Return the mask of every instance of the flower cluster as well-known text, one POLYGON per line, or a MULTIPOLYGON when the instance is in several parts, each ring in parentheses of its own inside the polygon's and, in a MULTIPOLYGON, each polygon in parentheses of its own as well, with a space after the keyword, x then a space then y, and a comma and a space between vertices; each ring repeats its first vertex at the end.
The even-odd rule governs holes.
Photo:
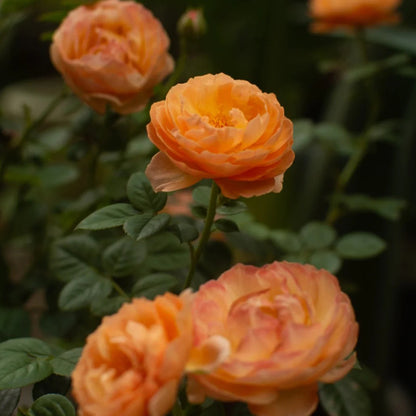
MULTIPOLYGON (((164 416, 174 405, 182 378, 187 375, 187 395, 190 403, 202 403, 207 396, 222 401, 244 401, 256 416, 311 415, 318 403, 318 382, 334 382, 347 374, 354 364, 358 327, 349 298, 341 290, 336 278, 328 272, 308 265, 275 262, 259 268, 238 264, 224 273, 216 280, 205 283, 194 293, 187 289, 179 295, 167 293, 152 300, 140 298, 122 306, 116 314, 105 318, 95 332, 88 337, 86 346, 73 374, 73 393, 79 405, 80 416, 164 416)), ((281 191, 284 173, 293 162, 293 126, 273 93, 265 93, 253 84, 221 73, 193 77, 185 83, 174 85, 163 100, 153 103, 147 128, 149 138, 159 150, 147 167, 146 173, 155 191, 177 191, 188 187, 203 179, 212 179, 225 197, 233 199, 281 191)), ((154 86, 173 70, 173 60, 168 53, 169 39, 159 21, 141 5, 131 1, 105 0, 92 5, 81 6, 70 13, 54 35, 51 51, 52 61, 75 93, 100 114, 109 107, 121 115, 142 110, 152 96, 154 86)), ((394 19, 393 10, 399 0, 325 1, 311 0, 311 14, 321 29, 343 25, 360 26, 394 19)), ((190 11, 181 24, 189 28, 198 23, 196 11, 190 11)))
POLYGON ((200 403, 207 396, 224 401, 245 401, 254 415, 262 416, 295 414, 301 416, 310 415, 318 404, 317 391, 318 381, 333 382, 343 377, 355 363, 354 349, 357 339, 358 327, 349 298, 341 291, 336 278, 324 270, 318 270, 312 266, 283 262, 276 262, 259 268, 253 266, 235 265, 216 280, 205 284, 193 295, 188 290, 177 296, 168 293, 153 300, 137 299, 123 306, 117 314, 104 319, 100 327, 88 338, 86 347, 73 374, 74 392, 83 416, 122 414, 126 416, 163 416, 173 406, 182 374, 188 373, 188 398, 191 403, 200 403))

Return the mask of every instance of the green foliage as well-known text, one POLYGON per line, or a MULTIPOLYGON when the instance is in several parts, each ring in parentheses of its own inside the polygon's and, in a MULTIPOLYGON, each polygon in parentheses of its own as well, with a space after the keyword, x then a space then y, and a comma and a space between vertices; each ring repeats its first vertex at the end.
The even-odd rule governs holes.
POLYGON ((149 223, 154 216, 153 213, 145 213, 139 214, 131 217, 123 224, 123 229, 127 235, 136 240, 139 239, 140 234, 145 226, 149 223))
POLYGON ((330 250, 319 250, 311 254, 308 260, 310 264, 313 265, 319 269, 321 268, 325 269, 334 274, 338 272, 341 268, 342 264, 342 260, 334 251, 330 250))
POLYGON ((94 212, 87 217, 78 224, 77 229, 92 230, 99 230, 116 227, 123 225, 128 219, 138 214, 138 212, 134 209, 132 205, 125 203, 119 203, 111 205, 102 208, 94 212))
POLYGON ((342 154, 349 155, 353 152, 354 148, 352 136, 345 128, 338 124, 334 123, 327 122, 323 122, 316 125, 314 131, 315 136, 319 141, 330 149, 334 151, 342 154))
POLYGON ((354 211, 370 211, 384 218, 394 221, 398 220, 402 212, 406 205, 405 201, 393 198, 372 198, 366 195, 358 194, 354 195, 341 195, 336 198, 338 202, 349 210, 354 211))
POLYGON ((205 219, 207 215, 207 208, 205 207, 196 205, 191 207, 191 211, 192 213, 196 218, 205 219))
MULTIPOLYGON (((259 266, 279 259, 311 264, 345 278, 342 267, 347 260, 361 260, 380 255, 387 245, 380 237, 354 226, 352 214, 344 223, 343 215, 364 212, 397 222, 407 205, 403 199, 383 196, 376 198, 365 194, 364 184, 373 179, 372 195, 380 195, 394 179, 394 193, 402 197, 414 170, 405 156, 413 154, 406 138, 414 135, 414 99, 403 117, 408 88, 415 79, 416 30, 398 26, 364 29, 355 40, 369 40, 379 45, 366 51, 377 53, 377 61, 361 62, 359 51, 348 47, 352 31, 317 40, 297 26, 307 17, 305 9, 261 0, 253 9, 251 2, 230 2, 218 12, 219 1, 205 2, 207 21, 215 22, 215 30, 208 30, 202 51, 196 43, 186 45, 190 56, 182 73, 181 39, 171 31, 186 2, 145 2, 167 26, 180 60, 172 77, 154 89, 154 95, 143 110, 123 116, 108 109, 102 116, 65 92, 55 99, 62 87, 62 80, 52 87, 41 80, 44 65, 26 65, 25 55, 20 59, 21 48, 31 58, 37 52, 20 41, 30 32, 33 38, 51 39, 52 31, 40 35, 34 17, 53 30, 72 8, 97 0, 69 0, 38 2, 31 0, 4 0, 0 2, 0 57, 2 61, 2 90, 0 96, 0 228, 1 234, 0 267, 1 281, 0 342, 0 415, 9 416, 15 413, 21 387, 34 383, 32 408, 17 410, 19 416, 75 416, 74 406, 64 397, 69 387, 69 377, 80 356, 81 348, 62 350, 78 345, 97 325, 100 317, 117 312, 123 303, 141 295, 150 299, 167 291, 179 293, 186 281, 194 291, 238 262, 259 266), (214 179, 206 179, 192 189, 192 213, 172 216, 164 212, 168 194, 155 192, 143 171, 156 150, 146 133, 151 102, 163 99, 168 86, 221 64, 229 72, 257 83, 265 91, 277 93, 287 115, 293 116, 296 164, 286 173, 283 193, 267 197, 258 204, 247 203, 218 195, 216 201, 209 200, 219 188, 205 185, 214 179), (27 337, 31 332, 31 301, 45 295, 35 313, 40 313, 40 331, 58 347, 27 337), (219 40, 244 46, 237 60, 218 48, 219 40), (290 42, 276 42, 275 26, 286 36, 295 30, 300 36, 287 36, 290 42), (324 53, 330 55, 325 76, 316 70, 324 53), (19 88, 12 83, 35 75, 36 80, 19 88), (225 232, 220 241, 204 237, 214 230, 225 232), (395 165, 386 161, 389 152, 397 152, 395 165), (367 181, 356 181, 357 171, 367 181), (342 46, 343 56, 332 55, 342 46), (401 97, 399 105, 393 102, 394 96, 401 97), (280 65, 282 56, 286 58, 288 65, 280 65), (204 228, 212 213, 213 223, 204 228), (211 202, 216 202, 216 213, 212 212, 211 202), (384 175, 377 176, 378 165, 384 175), (9 87, 16 93, 8 96, 9 87), (195 276, 187 282, 187 274, 195 276)), ((338 383, 321 385, 320 394, 324 408, 333 416, 367 416, 371 410, 366 390, 374 381, 367 371, 354 371, 338 383)), ((188 416, 223 414, 238 416, 249 414, 245 404, 222 403, 209 399, 199 406, 187 407, 188 416)), ((372 313, 388 328, 389 305, 381 304, 380 313, 372 313)), ((359 290, 367 290, 373 282, 369 279, 361 286, 362 276, 356 274, 353 284, 359 290)), ((388 286, 382 275, 376 282, 383 294, 388 286)), ((251 154, 248 148, 243 157, 250 161, 251 154)), ((378 229, 371 222, 365 230, 378 229)), ((413 10, 403 2, 402 10, 413 10)), ((366 315, 368 305, 359 312, 366 315)))
POLYGON ((170 220, 170 216, 166 213, 162 213, 151 218, 143 227, 140 231, 136 239, 141 240, 156 234, 162 230, 166 228, 170 220))
POLYGON ((121 239, 110 245, 103 251, 102 258, 103 267, 111 276, 120 277, 131 275, 139 265, 145 258, 147 253, 146 245, 142 242, 137 242, 127 237, 121 239))
POLYGON ((332 384, 327 384, 321 383, 320 386, 319 393, 321 402, 325 410, 332 416, 356 416, 371 415, 371 402, 367 390, 360 380, 360 374, 361 370, 352 370, 349 374, 342 379, 332 384))
POLYGON ((416 31, 410 28, 398 27, 381 27, 379 28, 373 28, 368 30, 367 35, 368 39, 373 42, 377 43, 400 50, 411 54, 416 56, 416 31))
POLYGON ((371 233, 359 232, 355 232, 343 236, 336 244, 336 251, 339 256, 346 259, 363 259, 373 257, 378 255, 386 249, 386 243, 381 238, 371 233))
POLYGON ((233 221, 228 219, 224 219, 223 218, 216 220, 214 223, 215 228, 220 231, 228 233, 229 232, 238 232, 239 230, 238 225, 233 221))
POLYGON ((42 396, 36 400, 28 411, 28 416, 74 416, 76 415, 74 406, 67 398, 62 395, 58 394, 48 394, 42 396))
POLYGON ((308 119, 299 119, 293 121, 293 126, 294 130, 293 134, 294 138, 294 142, 293 149, 295 152, 301 150, 311 143, 314 137, 314 127, 312 121, 308 119))
POLYGON ((324 223, 316 222, 310 222, 303 227, 300 231, 299 235, 304 244, 307 249, 323 249, 330 246, 335 240, 337 235, 335 230, 329 225, 324 223))
POLYGON ((62 352, 40 340, 35 338, 16 338, 0 343, 0 391, 4 389, 16 389, 30 384, 39 382, 54 374, 61 376, 69 377, 78 360, 81 353, 81 348, 77 348, 62 352))
POLYGON ((63 310, 74 310, 89 306, 93 302, 98 300, 103 301, 112 292, 112 285, 109 279, 96 275, 98 276, 81 276, 72 280, 64 287, 59 296, 58 301, 59 307, 63 310))
POLYGON ((165 206, 167 199, 167 193, 155 193, 147 178, 144 173, 138 172, 131 176, 127 184, 127 195, 130 201, 135 208, 142 212, 153 212, 155 213, 161 210, 165 206))
POLYGON ((197 239, 199 235, 199 231, 193 221, 190 222, 187 218, 181 218, 175 217, 172 221, 171 227, 170 228, 171 232, 175 234, 178 238, 181 243, 191 242, 197 239))
POLYGON ((299 237, 296 233, 290 231, 284 230, 272 230, 270 233, 270 239, 280 248, 286 252, 291 253, 296 253, 300 251, 302 245, 301 241, 299 237))
POLYGON ((52 356, 52 352, 49 346, 45 343, 37 339, 31 338, 18 338, 5 341, 0 344, 0 389, 8 389, 19 388, 41 380, 52 374, 53 370, 50 360, 52 356))
POLYGON ((148 256, 146 259, 146 265, 152 268, 156 271, 170 271, 189 266, 189 254, 187 248, 182 245, 172 233, 165 232, 151 237, 147 240, 148 256))
POLYGON ((119 296, 112 297, 98 298, 92 301, 90 307, 91 313, 96 316, 103 317, 101 316, 111 315, 115 313, 119 310, 123 303, 127 302, 129 300, 125 297, 119 296))
POLYGON ((5 174, 5 178, 9 183, 24 184, 29 184, 33 186, 47 188, 54 188, 68 184, 76 180, 79 174, 76 168, 67 164, 61 164, 59 165, 52 165, 41 167, 37 167, 33 165, 28 165, 24 166, 18 165, 13 165, 9 166, 5 174))
POLYGON ((211 191, 211 187, 207 186, 198 186, 193 190, 192 195, 194 201, 196 205, 199 205, 206 208, 208 207, 210 200, 211 191))
POLYGON ((217 213, 225 216, 236 215, 244 212, 247 211, 247 204, 242 201, 238 200, 236 200, 224 199, 221 204, 217 209, 217 213))
POLYGON ((143 296, 152 299, 156 296, 164 293, 175 288, 179 284, 176 277, 166 273, 154 273, 141 278, 140 278, 133 287, 132 291, 135 296, 143 296))
POLYGON ((100 251, 99 246, 93 238, 85 235, 71 235, 55 242, 51 249, 50 262, 50 267, 54 275, 60 279, 67 282, 77 277, 92 278, 100 277, 97 268, 100 251))
POLYGON ((52 359, 51 362, 54 374, 68 377, 70 376, 75 366, 78 361, 82 351, 82 348, 75 348, 70 350, 66 351, 52 359))

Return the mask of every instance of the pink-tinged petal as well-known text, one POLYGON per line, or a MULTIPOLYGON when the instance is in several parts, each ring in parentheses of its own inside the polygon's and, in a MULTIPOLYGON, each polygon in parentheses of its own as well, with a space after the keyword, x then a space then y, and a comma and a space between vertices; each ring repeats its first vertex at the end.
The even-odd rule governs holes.
POLYGON ((177 168, 165 154, 159 151, 152 159, 146 169, 145 173, 149 180, 153 188, 157 192, 170 192, 189 187, 199 181, 201 178, 188 175, 181 170, 177 168))
POLYGON ((358 328, 350 301, 341 290, 336 278, 324 270, 317 270, 314 266, 283 262, 275 262, 260 268, 239 264, 228 270, 215 281, 203 284, 195 295, 192 308, 194 321, 194 343, 201 345, 212 336, 219 335, 228 339, 231 346, 230 354, 224 362, 208 373, 193 373, 190 377, 200 398, 205 395, 220 400, 246 402, 254 413, 260 416, 279 415, 308 416, 318 404, 316 390, 318 381, 335 380, 347 373, 353 364, 355 357, 344 359, 356 347, 358 328))
POLYGON ((198 346, 193 348, 186 366, 186 371, 191 372, 203 372, 208 373, 213 371, 222 364, 228 357, 230 353, 230 343, 225 337, 214 335, 198 346))
POLYGON ((316 408, 318 404, 318 387, 316 383, 314 385, 286 391, 282 390, 278 392, 277 400, 273 401, 272 403, 261 406, 248 404, 250 411, 256 416, 310 416, 316 408))

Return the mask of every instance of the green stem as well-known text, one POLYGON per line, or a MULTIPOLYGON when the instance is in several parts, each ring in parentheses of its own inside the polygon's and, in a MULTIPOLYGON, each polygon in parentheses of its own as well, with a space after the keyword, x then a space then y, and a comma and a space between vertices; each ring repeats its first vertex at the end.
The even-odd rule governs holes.
MULTIPOLYGON (((377 119, 380 109, 380 103, 375 83, 373 78, 369 78, 366 82, 368 93, 370 106, 366 123, 363 133, 358 141, 358 145, 341 172, 336 183, 334 195, 330 204, 326 219, 327 223, 332 224, 338 219, 341 214, 341 211, 336 197, 344 192, 348 184, 367 152, 369 145, 369 132, 371 127, 377 119)), ((359 50, 362 63, 364 65, 369 63, 367 48, 363 29, 357 29, 355 38, 359 50)))
MULTIPOLYGON (((53 100, 52 100, 39 117, 35 120, 27 125, 24 129, 18 141, 18 147, 16 151, 21 148, 23 144, 30 136, 34 131, 42 125, 47 118, 62 100, 70 94, 66 88, 53 100)), ((4 153, 2 159, 0 163, 0 187, 2 183, 3 185, 3 180, 6 169, 9 162, 9 155, 13 153, 12 149, 8 148, 4 153)))
POLYGON ((123 297, 130 301, 131 299, 131 297, 115 282, 113 278, 110 277, 110 281, 114 289, 123 297))
POLYGON ((172 415, 175 416, 183 416, 184 414, 183 410, 182 409, 181 404, 178 398, 175 402, 174 407, 172 409, 172 415))
MULTIPOLYGON (((380 109, 380 103, 379 96, 375 82, 374 76, 366 79, 366 87, 368 91, 368 96, 370 108, 368 117, 367 122, 365 127, 365 131, 369 129, 373 125, 377 119, 380 109)), ((368 65, 370 61, 365 37, 365 33, 364 29, 358 28, 355 32, 355 37, 356 41, 360 54, 360 58, 363 65, 368 65)))
POLYGON ((20 145, 29 137, 32 132, 42 125, 49 116, 55 109, 59 103, 69 95, 69 91, 65 88, 54 100, 52 100, 39 117, 39 118, 34 121, 27 126, 24 130, 21 136, 19 144, 20 145))
POLYGON ((211 232, 212 225, 215 217, 217 205, 217 200, 220 193, 219 188, 215 182, 212 183, 211 191, 210 200, 205 221, 204 229, 203 230, 197 247, 195 252, 192 247, 191 254, 191 263, 188 275, 185 284, 184 288, 190 287, 194 273, 195 273, 196 266, 201 255, 210 236, 211 232))

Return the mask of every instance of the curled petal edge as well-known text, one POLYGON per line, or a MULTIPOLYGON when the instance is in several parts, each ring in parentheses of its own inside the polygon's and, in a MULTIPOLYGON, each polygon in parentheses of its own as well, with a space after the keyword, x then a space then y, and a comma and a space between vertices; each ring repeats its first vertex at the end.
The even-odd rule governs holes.
POLYGON ((186 188, 198 182, 201 178, 192 176, 185 173, 182 170, 178 169, 164 153, 158 152, 151 160, 145 171, 145 173, 149 180, 153 188, 157 192, 170 192, 186 188))
POLYGON ((231 349, 229 340, 219 335, 214 335, 203 342, 200 346, 193 348, 186 366, 186 372, 199 372, 208 373, 216 370, 226 359, 229 356, 231 349))

